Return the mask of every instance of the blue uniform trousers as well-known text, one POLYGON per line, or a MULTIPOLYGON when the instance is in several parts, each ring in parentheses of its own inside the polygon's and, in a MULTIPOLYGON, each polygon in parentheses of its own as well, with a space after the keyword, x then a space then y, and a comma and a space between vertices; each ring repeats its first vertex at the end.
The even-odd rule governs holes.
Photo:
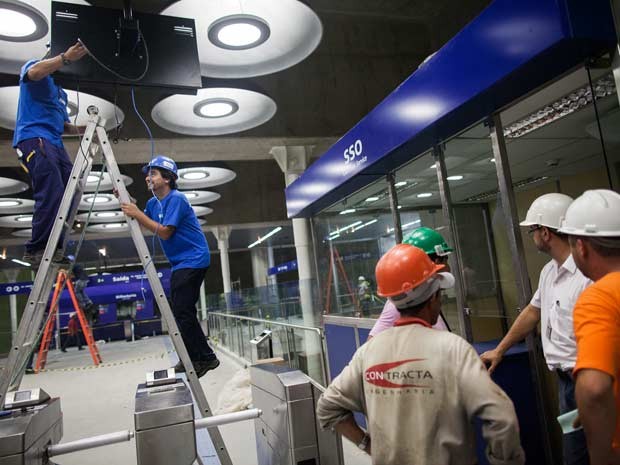
POLYGON ((20 163, 30 176, 35 204, 32 223, 32 239, 26 243, 26 250, 31 253, 35 253, 44 250, 50 235, 72 168, 72 164, 64 147, 58 147, 43 138, 32 138, 20 142, 17 147, 20 163))

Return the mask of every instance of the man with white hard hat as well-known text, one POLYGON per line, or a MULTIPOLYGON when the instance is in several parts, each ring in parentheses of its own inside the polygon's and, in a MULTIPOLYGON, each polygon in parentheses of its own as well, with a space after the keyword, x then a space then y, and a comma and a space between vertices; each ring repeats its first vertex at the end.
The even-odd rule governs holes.
POLYGON ((459 336, 446 331, 437 331, 430 327, 437 322, 441 308, 441 290, 454 286, 454 276, 443 271, 445 265, 434 264, 423 250, 408 244, 399 244, 388 251, 375 266, 378 294, 389 299, 396 306, 401 316, 394 326, 378 334, 359 348, 348 365, 331 383, 318 401, 317 418, 323 428, 333 428, 371 455, 373 464, 390 465, 414 464, 419 465, 472 465, 476 463, 474 417, 482 418, 482 431, 487 443, 487 457, 491 465, 524 464, 524 454, 520 445, 518 423, 512 402, 491 379, 472 346, 459 336), (368 420, 368 431, 364 432, 357 424, 351 413, 356 411, 365 413, 368 420))
POLYGON ((589 190, 572 203, 568 210, 560 231, 568 235, 572 254, 577 265, 584 275, 595 281, 578 299, 574 313, 574 326, 577 343, 577 359, 574 371, 576 382, 576 396, 580 420, 585 430, 592 465, 620 464, 620 243, 620 193, 608 190, 589 190))
MULTIPOLYGON (((496 348, 481 355, 482 360, 489 365, 489 371, 493 372, 508 349, 534 331, 540 322, 543 351, 548 368, 556 373, 558 384, 559 409, 561 414, 569 412, 576 408, 572 371, 575 365, 577 351, 573 326, 573 310, 580 295, 591 283, 578 269, 572 256, 567 236, 558 231, 568 208, 574 199, 566 195, 558 193, 550 193, 538 197, 531 205, 524 221, 519 224, 527 228, 537 249, 552 258, 541 270, 538 288, 529 304, 521 312, 509 331, 496 348)), ((579 430, 563 435, 563 452, 565 465, 584 465, 589 463, 586 441, 583 431, 579 430)))

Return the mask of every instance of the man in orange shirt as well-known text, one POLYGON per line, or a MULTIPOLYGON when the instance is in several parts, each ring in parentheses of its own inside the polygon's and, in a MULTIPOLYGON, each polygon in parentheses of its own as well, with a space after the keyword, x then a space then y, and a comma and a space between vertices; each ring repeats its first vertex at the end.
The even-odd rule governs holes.
POLYGON ((588 190, 570 205, 560 231, 569 235, 572 255, 580 271, 595 282, 581 294, 574 308, 574 326, 577 344, 577 359, 574 371, 576 382, 576 398, 580 420, 585 429, 591 465, 601 465, 620 464, 620 244, 620 193, 608 190, 588 190))

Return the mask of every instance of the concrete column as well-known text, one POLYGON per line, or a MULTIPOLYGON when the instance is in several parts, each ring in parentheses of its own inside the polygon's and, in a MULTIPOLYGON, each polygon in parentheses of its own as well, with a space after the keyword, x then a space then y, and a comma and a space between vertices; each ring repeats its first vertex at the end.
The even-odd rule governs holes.
MULTIPOLYGON (((301 308, 304 325, 316 327, 319 323, 318 305, 315 313, 312 295, 313 275, 312 271, 313 253, 309 223, 306 218, 296 218, 292 220, 294 239, 297 257, 301 308)), ((313 150, 313 146, 278 146, 272 148, 270 152, 274 157, 285 176, 285 182, 287 186, 298 178, 307 166, 309 156, 313 150)), ((308 374, 320 380, 321 372, 320 361, 321 343, 315 335, 305 331, 305 345, 308 374)))
POLYGON ((205 285, 204 280, 200 288, 200 309, 202 318, 200 319, 205 320, 207 319, 207 315, 206 294, 205 285))
POLYGON ((223 281, 223 286, 227 308, 229 308, 231 303, 231 289, 230 268, 228 252, 229 244, 228 240, 230 235, 231 230, 230 226, 218 226, 213 229, 213 231, 218 243, 218 249, 220 253, 221 268, 223 281))
MULTIPOLYGON (((267 249, 268 267, 269 268, 271 268, 275 266, 274 254, 273 248, 270 244, 267 249)), ((268 275, 267 278, 269 286, 273 286, 277 284, 277 279, 276 275, 268 275)))
POLYGON ((267 251, 265 248, 259 247, 255 247, 251 249, 251 253, 252 269, 254 286, 255 288, 264 287, 267 285, 268 281, 268 273, 267 275, 269 265, 267 251))

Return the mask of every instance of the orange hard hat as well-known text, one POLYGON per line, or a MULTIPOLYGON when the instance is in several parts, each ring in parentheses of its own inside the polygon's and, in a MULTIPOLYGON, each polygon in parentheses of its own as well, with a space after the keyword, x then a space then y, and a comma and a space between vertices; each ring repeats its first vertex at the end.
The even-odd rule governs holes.
POLYGON ((414 246, 406 244, 398 244, 381 257, 375 268, 378 295, 385 297, 390 297, 409 292, 419 286, 445 267, 445 265, 435 265, 423 250, 414 246))

